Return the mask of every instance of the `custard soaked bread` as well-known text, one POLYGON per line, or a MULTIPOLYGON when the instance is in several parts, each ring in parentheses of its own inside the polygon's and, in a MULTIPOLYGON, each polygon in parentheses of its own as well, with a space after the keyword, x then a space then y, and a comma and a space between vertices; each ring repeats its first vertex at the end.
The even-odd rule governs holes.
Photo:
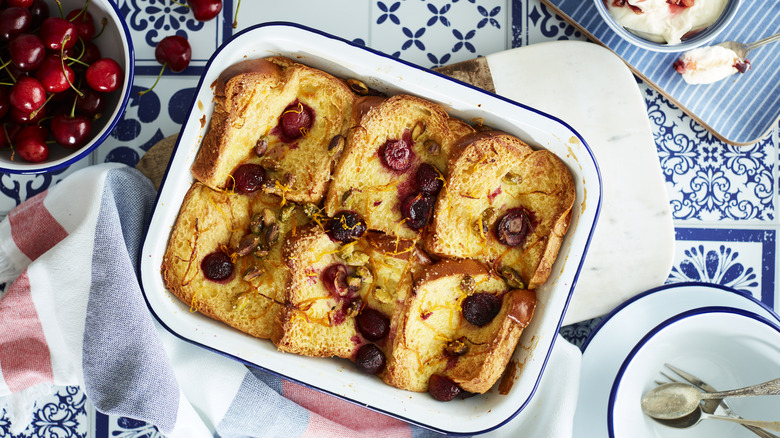
POLYGON ((166 288, 196 311, 257 337, 269 338, 283 301, 285 288, 289 275, 281 256, 281 243, 285 235, 308 221, 301 208, 289 203, 281 207, 279 198, 273 195, 246 196, 237 193, 216 191, 200 183, 194 183, 186 195, 163 258, 162 273, 166 288))
POLYGON ((387 384, 414 391, 427 391, 433 375, 448 379, 462 389, 473 393, 483 393, 490 389, 501 375, 513 353, 520 336, 532 317, 536 303, 535 292, 527 290, 511 290, 502 278, 491 272, 486 265, 472 260, 445 260, 426 268, 415 282, 413 291, 405 307, 385 370, 381 376, 387 384))
POLYGON ((450 159, 446 193, 439 196, 426 246, 431 252, 443 257, 477 259, 488 263, 515 287, 533 289, 542 284, 548 277, 569 224, 575 193, 575 186, 570 172, 559 158, 547 150, 534 150, 517 138, 501 132, 484 132, 470 135, 460 140, 450 159))
POLYGON ((240 164, 260 164, 266 173, 265 192, 279 195, 290 201, 319 203, 326 193, 331 173, 341 151, 347 131, 354 123, 353 106, 356 96, 344 82, 322 71, 308 67, 283 57, 272 57, 243 61, 228 68, 219 77, 215 84, 214 110, 208 131, 191 170, 196 179, 215 189, 227 188, 232 184, 231 175, 240 164))
POLYGON ((340 209, 352 210, 363 216, 369 229, 377 230, 405 239, 416 239, 428 224, 435 199, 447 174, 447 162, 452 146, 460 137, 474 130, 461 121, 449 117, 441 106, 413 96, 396 95, 368 110, 348 136, 347 146, 335 172, 325 203, 325 212, 330 216, 340 209))
POLYGON ((412 276, 427 260, 410 241, 399 241, 382 234, 366 231, 362 223, 351 229, 353 239, 334 233, 330 225, 321 226, 312 224, 284 243, 283 256, 292 274, 285 296, 285 306, 274 329, 272 340, 280 350, 311 356, 326 357, 335 356, 354 360, 362 346, 371 345, 378 350, 386 350, 391 343, 390 334, 395 332, 392 322, 410 290, 412 276))

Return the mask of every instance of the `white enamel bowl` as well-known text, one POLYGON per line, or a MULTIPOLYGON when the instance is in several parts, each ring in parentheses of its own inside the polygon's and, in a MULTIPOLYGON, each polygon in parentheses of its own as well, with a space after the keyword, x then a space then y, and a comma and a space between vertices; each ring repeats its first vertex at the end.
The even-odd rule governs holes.
MULTIPOLYGON (((37 163, 26 162, 17 155, 12 160, 9 148, 0 151, 0 172, 20 174, 39 174, 63 169, 84 158, 104 142, 123 115, 129 99, 134 75, 134 52, 129 30, 126 25, 126 21, 115 2, 111 0, 89 0, 88 10, 94 19, 97 32, 100 31, 102 19, 108 19, 104 32, 93 41, 101 51, 102 56, 113 58, 120 66, 124 72, 121 88, 109 94, 102 116, 92 124, 92 139, 79 149, 67 149, 58 145, 50 144, 50 155, 45 161, 37 163)), ((61 0, 63 10, 66 14, 70 11, 84 7, 85 0, 61 0)), ((50 16, 60 17, 59 9, 53 0, 47 0, 50 16)))
MULTIPOLYGON (((659 372, 674 376, 663 364, 669 363, 700 378, 719 390, 733 389, 752 385, 780 377, 780 326, 776 321, 746 310, 724 307, 704 307, 690 310, 671 317, 657 326, 644 336, 625 359, 613 383, 608 408, 609 437, 655 438, 666 437, 755 437, 750 431, 736 424, 713 420, 705 420, 693 428, 675 429, 661 424, 642 413, 640 403, 642 396, 656 385, 655 380, 665 380, 659 372)), ((748 419, 780 421, 780 395, 748 398, 731 398, 727 400, 736 413, 748 419)))

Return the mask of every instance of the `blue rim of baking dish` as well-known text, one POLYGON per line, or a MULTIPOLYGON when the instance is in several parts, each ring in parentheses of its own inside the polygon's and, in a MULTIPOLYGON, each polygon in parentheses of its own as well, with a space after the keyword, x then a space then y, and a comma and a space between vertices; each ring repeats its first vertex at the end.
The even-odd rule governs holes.
MULTIPOLYGON (((204 72, 209 70, 212 62, 227 44, 245 33, 266 27, 286 27, 299 29, 366 51, 375 55, 458 84, 537 114, 560 124, 574 134, 584 147, 593 164, 598 184, 598 202, 596 203, 594 217, 585 242, 580 260, 570 286, 564 305, 548 350, 545 356, 536 380, 527 398, 514 413, 495 425, 479 431, 465 432, 453 432, 428 425, 415 420, 362 403, 340 394, 335 393, 266 368, 226 352, 208 346, 188 338, 171 329, 154 310, 146 294, 142 281, 139 282, 148 308, 162 326, 176 337, 205 349, 230 358, 246 365, 358 405, 420 427, 450 436, 468 436, 486 433, 504 425, 523 411, 534 397, 552 353, 558 333, 561 327, 593 236, 601 212, 602 196, 602 178, 598 163, 589 146, 581 134, 561 119, 532 107, 523 104, 410 62, 399 59, 385 53, 301 24, 282 21, 274 21, 256 24, 233 35, 216 50, 204 68, 204 72)), ((149 217, 149 223, 154 216, 159 203, 160 194, 171 168, 172 159, 168 164, 158 191, 153 209, 149 217)), ((138 277, 142 280, 141 260, 143 256, 143 248, 148 236, 149 227, 147 226, 142 240, 137 269, 138 277)), ((190 115, 195 107, 198 96, 194 94, 190 109, 190 115)), ((202 87, 205 75, 201 75, 196 90, 202 87)), ((178 138, 171 155, 175 155, 180 143, 178 138)))

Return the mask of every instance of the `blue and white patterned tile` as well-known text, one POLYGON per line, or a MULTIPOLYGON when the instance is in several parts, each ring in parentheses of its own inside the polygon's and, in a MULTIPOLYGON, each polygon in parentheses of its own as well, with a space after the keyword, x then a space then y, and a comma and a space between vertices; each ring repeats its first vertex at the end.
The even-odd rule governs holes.
POLYGON ((774 309, 778 304, 775 292, 776 286, 776 254, 777 236, 776 229, 733 229, 711 228, 690 228, 676 227, 676 251, 674 264, 667 283, 690 281, 697 281, 717 284, 730 287, 748 293, 774 309))
POLYGON ((373 7, 370 46, 398 58, 426 67, 435 67, 475 58, 503 50, 508 47, 507 28, 511 26, 508 2, 501 0, 485 0, 477 2, 473 0, 399 1, 385 0, 375 2, 373 7), (400 21, 399 16, 404 16, 404 21, 400 21))
POLYGON ((511 9, 512 19, 511 47, 518 47, 539 42, 561 40, 586 40, 585 36, 576 28, 559 16, 553 13, 538 0, 513 0, 511 9))
POLYGON ((225 30, 225 22, 231 23, 233 19, 224 17, 232 4, 228 3, 222 14, 207 22, 196 21, 188 6, 169 0, 118 0, 117 4, 126 19, 135 51, 136 67, 136 75, 157 75, 161 68, 154 55, 156 44, 165 37, 171 35, 179 35, 188 39, 192 48, 192 59, 190 66, 182 74, 199 75, 213 52, 222 44, 225 30))
POLYGON ((21 433, 12 433, 12 429, 16 429, 10 420, 5 410, 0 410, 0 438, 83 438, 92 437, 93 411, 83 391, 78 386, 69 386, 67 387, 55 387, 48 397, 38 399, 32 415, 32 420, 21 433))
POLYGON ((777 165, 776 143, 771 135, 754 145, 738 147, 724 144, 658 92, 648 86, 642 84, 650 120, 654 127, 654 135, 672 209, 674 220, 716 222, 721 224, 738 221, 742 223, 767 223, 775 220, 775 169, 777 165))

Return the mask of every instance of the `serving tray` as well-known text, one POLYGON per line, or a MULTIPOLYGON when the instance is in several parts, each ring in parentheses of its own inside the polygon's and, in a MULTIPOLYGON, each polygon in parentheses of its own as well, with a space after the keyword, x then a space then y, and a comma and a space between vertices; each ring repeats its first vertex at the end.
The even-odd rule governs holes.
MULTIPOLYGON (((661 53, 648 51, 634 46, 623 40, 603 21, 593 2, 603 0, 540 0, 549 8, 576 27, 590 39, 603 45, 621 57, 635 74, 666 97, 720 140, 729 144, 741 146, 754 144, 768 134, 780 117, 780 44, 762 46, 748 55, 753 68, 744 74, 738 74, 714 84, 698 85, 688 85, 672 67, 673 62, 680 57, 680 53, 661 53)), ((729 27, 713 40, 712 45, 731 40, 750 43, 780 31, 780 2, 763 0, 742 0, 737 14, 729 27)))
POLYGON ((160 190, 140 255, 140 278, 147 303, 162 325, 180 338, 248 364, 412 423, 438 431, 454 434, 476 434, 499 427, 522 411, 535 393, 559 330, 600 210, 601 186, 597 165, 584 138, 563 122, 554 117, 443 76, 326 34, 294 24, 268 23, 245 30, 214 54, 201 78, 187 119, 181 131, 160 190), (262 57, 281 54, 341 77, 357 78, 388 94, 409 93, 440 103, 452 116, 467 120, 483 120, 485 124, 518 136, 536 148, 546 148, 557 154, 572 171, 576 186, 576 197, 570 229, 564 241, 549 281, 537 290, 539 302, 534 320, 526 329, 513 359, 522 368, 507 395, 491 392, 454 403, 439 403, 426 394, 404 391, 388 386, 375 377, 360 374, 349 361, 306 357, 279 353, 271 342, 250 337, 223 324, 196 313, 166 290, 162 282, 160 268, 168 237, 185 193, 193 181, 189 169, 199 148, 213 109, 213 81, 226 67, 248 57, 262 57))

